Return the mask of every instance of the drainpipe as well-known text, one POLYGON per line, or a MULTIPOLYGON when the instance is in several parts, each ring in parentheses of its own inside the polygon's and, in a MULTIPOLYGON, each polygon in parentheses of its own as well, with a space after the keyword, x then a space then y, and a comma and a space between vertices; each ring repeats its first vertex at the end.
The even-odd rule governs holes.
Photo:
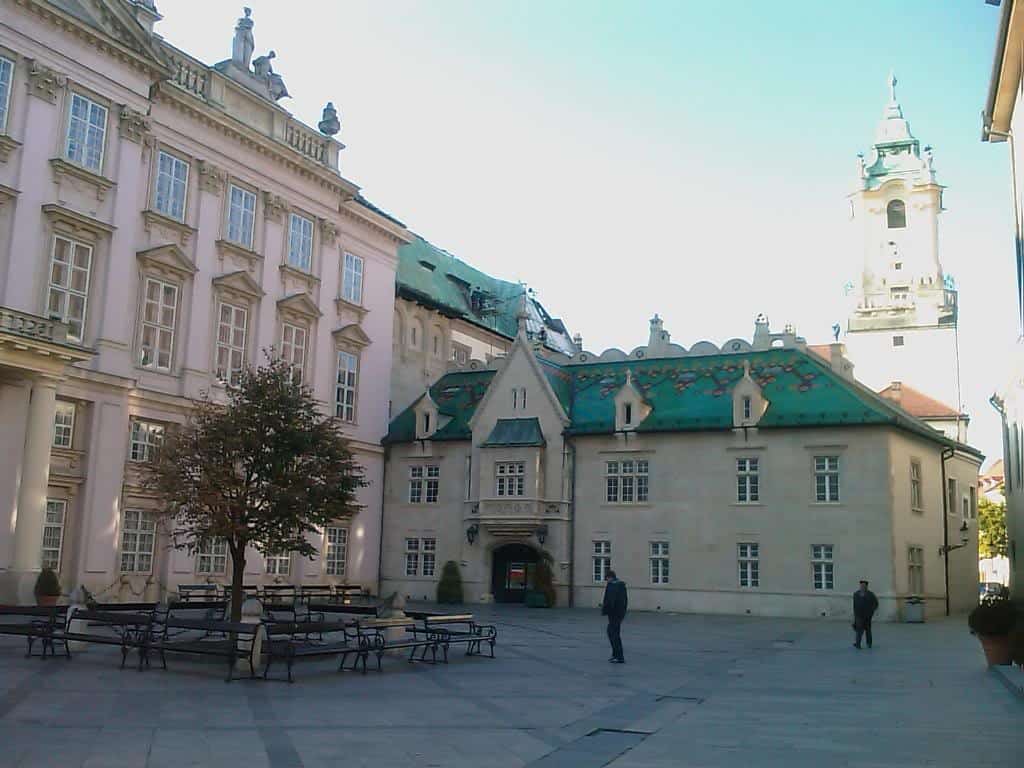
POLYGON ((388 461, 390 454, 390 445, 385 443, 384 447, 383 462, 381 480, 381 505, 380 528, 378 547, 378 572, 377 576, 378 586, 378 597, 383 597, 382 593, 383 573, 383 541, 385 533, 385 526, 384 519, 386 495, 386 477, 388 461))
POLYGON ((574 445, 568 438, 563 437, 571 463, 570 470, 569 509, 569 534, 568 538, 569 556, 569 592, 568 607, 574 607, 575 564, 575 514, 576 510, 575 499, 576 477, 576 450, 574 445))
POLYGON ((949 543, 948 528, 949 502, 947 486, 946 461, 954 455, 955 451, 947 447, 942 449, 941 460, 942 496, 943 502, 942 508, 943 512, 943 544, 944 566, 945 604, 945 616, 950 616, 950 589, 949 566, 949 543))

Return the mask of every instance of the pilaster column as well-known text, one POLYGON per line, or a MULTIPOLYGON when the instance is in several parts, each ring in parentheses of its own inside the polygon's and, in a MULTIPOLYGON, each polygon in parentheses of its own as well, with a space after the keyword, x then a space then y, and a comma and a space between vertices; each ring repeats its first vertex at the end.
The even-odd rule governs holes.
POLYGON ((33 602, 34 577, 41 570, 41 549, 44 523, 57 384, 55 379, 43 377, 33 380, 26 427, 20 487, 18 493, 11 574, 16 580, 16 596, 19 602, 33 602))

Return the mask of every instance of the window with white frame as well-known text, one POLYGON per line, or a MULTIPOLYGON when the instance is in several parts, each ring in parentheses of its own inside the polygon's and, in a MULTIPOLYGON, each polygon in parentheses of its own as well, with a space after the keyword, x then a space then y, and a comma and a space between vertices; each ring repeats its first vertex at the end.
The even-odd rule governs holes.
POLYGON ((144 281, 143 309, 140 346, 140 365, 145 368, 167 372, 171 371, 178 291, 178 287, 173 284, 147 277, 144 281))
POLYGON ((434 576, 436 568, 436 538, 406 538, 405 558, 406 576, 434 576))
POLYGON ((918 460, 912 460, 910 464, 910 491, 911 509, 919 511, 923 509, 922 494, 922 474, 921 465, 918 460))
POLYGON ((67 501, 58 499, 47 499, 46 503, 42 542, 41 567, 50 569, 59 572, 61 561, 63 538, 66 520, 67 501))
POLYGON ((436 563, 436 539, 432 538, 425 538, 421 540, 422 560, 421 575, 431 577, 435 575, 436 563))
POLYGON ((57 401, 54 420, 54 427, 52 447, 72 449, 75 418, 75 404, 64 401, 57 401))
POLYGON ((290 553, 273 553, 264 556, 266 574, 270 575, 285 576, 289 575, 291 558, 290 553))
POLYGON ((330 576, 344 576, 346 572, 348 529, 340 526, 328 526, 326 530, 325 565, 326 574, 330 576))
POLYGON ((749 396, 744 396, 742 399, 742 418, 745 420, 750 420, 752 415, 752 398, 749 396))
POLYGON ((133 462, 151 462, 155 457, 156 453, 163 441, 166 427, 162 424, 140 420, 132 420, 130 428, 129 460, 133 462))
POLYGON ((507 496, 523 496, 525 489, 525 462, 497 462, 495 465, 496 495, 500 497, 507 496))
POLYGON ((338 350, 335 395, 335 416, 347 423, 354 423, 356 419, 356 402, 359 359, 355 354, 342 350, 338 350))
POLYGON ((362 304, 363 284, 363 269, 364 263, 362 258, 346 252, 344 256, 342 291, 342 298, 350 303, 358 305, 362 304))
POLYGON ((815 494, 816 501, 820 503, 836 503, 840 501, 839 488, 839 456, 814 456, 815 494))
POLYGON ((620 504, 647 503, 649 490, 649 461, 644 459, 636 460, 630 459, 606 461, 606 499, 607 503, 620 504))
POLYGON ((922 547, 910 546, 908 550, 908 589, 910 594, 917 595, 923 594, 924 590, 923 567, 924 569, 924 553, 922 547))
POLYGON ((736 458, 737 482, 737 503, 759 503, 759 459, 755 457, 736 458))
POLYGON ((254 218, 256 202, 256 196, 253 192, 232 184, 229 187, 229 202, 227 236, 229 241, 248 249, 252 249, 253 245, 254 218))
POLYGON ((409 494, 409 503, 417 504, 422 503, 434 504, 438 502, 439 490, 439 465, 415 465, 410 467, 409 494))
POLYGON ((651 584, 669 584, 669 542, 665 541, 652 541, 650 544, 650 562, 651 584))
POLYGON ((227 563, 227 540, 223 538, 207 539, 199 545, 196 555, 196 574, 201 575, 222 575, 226 573, 227 563))
POLYGON ((289 218, 288 265, 307 272, 311 270, 313 233, 313 221, 296 213, 290 213, 289 218))
POLYGON ((947 478, 947 514, 951 515, 955 515, 957 507, 958 492, 957 481, 955 478, 947 478))
POLYGON ((220 302, 218 310, 218 326, 217 330, 215 375, 221 382, 234 386, 239 383, 245 364, 247 325, 247 309, 225 302, 220 302))
POLYGON ((304 364, 306 353, 306 340, 307 332, 305 328, 288 323, 282 323, 281 356, 289 366, 294 384, 300 384, 303 379, 304 364))
POLYGON ((738 543, 738 563, 739 587, 759 588, 759 544, 747 542, 738 543))
POLYGON ((608 571, 611 570, 611 542, 608 540, 594 540, 592 561, 593 569, 593 579, 595 583, 604 582, 607 578, 608 571))
POLYGON ((154 206, 157 211, 178 221, 184 221, 187 192, 189 166, 187 162, 172 154, 161 150, 158 155, 157 177, 154 206))
POLYGON ((460 365, 467 365, 471 357, 471 349, 466 346, 452 341, 451 350, 451 359, 460 365))
POLYGON ((14 65, 12 61, 4 57, 0 57, 0 134, 5 134, 7 131, 7 118, 9 110, 10 98, 13 77, 14 65))
POLYGON ((834 573, 833 546, 825 544, 813 544, 812 549, 812 567, 813 589, 818 590, 834 590, 834 573))
POLYGON ((56 319, 68 325, 68 339, 81 342, 84 332, 93 249, 89 244, 59 235, 54 235, 49 274, 47 305, 47 316, 51 319, 56 319))
POLYGON ((71 95, 71 104, 65 148, 65 155, 67 159, 99 174, 102 169, 105 141, 105 135, 108 112, 107 108, 77 93, 71 95))
POLYGON ((125 573, 151 573, 155 546, 156 519, 153 513, 139 510, 125 510, 122 520, 120 572, 125 573))

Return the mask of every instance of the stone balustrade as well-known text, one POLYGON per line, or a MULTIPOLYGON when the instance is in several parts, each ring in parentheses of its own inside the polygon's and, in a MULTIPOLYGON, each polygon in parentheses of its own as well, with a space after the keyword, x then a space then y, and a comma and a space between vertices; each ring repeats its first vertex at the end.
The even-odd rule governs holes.
POLYGON ((10 333, 29 338, 44 341, 59 343, 66 343, 68 326, 64 323, 12 309, 0 307, 0 333, 10 333))
POLYGON ((173 52, 164 48, 173 73, 171 81, 181 88, 205 100, 208 95, 209 71, 206 65, 186 57, 178 52, 173 52))
POLYGON ((321 135, 316 133, 297 121, 290 121, 286 128, 285 140, 288 145, 294 150, 318 163, 325 164, 328 157, 327 148, 330 140, 321 135))

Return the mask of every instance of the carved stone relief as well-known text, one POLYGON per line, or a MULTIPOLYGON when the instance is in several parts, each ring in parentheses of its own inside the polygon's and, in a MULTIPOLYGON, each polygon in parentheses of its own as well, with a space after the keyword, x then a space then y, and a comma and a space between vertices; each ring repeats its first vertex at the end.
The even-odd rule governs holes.
POLYGON ((265 218, 275 222, 281 222, 285 213, 289 210, 288 204, 283 198, 268 191, 263 191, 263 205, 265 218))
POLYGON ((67 84, 67 77, 31 59, 26 59, 28 66, 27 78, 29 94, 45 100, 52 104, 56 104, 57 92, 67 84))
POLYGON ((217 166, 205 160, 198 160, 199 185, 200 189, 218 196, 220 195, 225 185, 227 176, 225 171, 217 166))
POLYGON ((149 117, 141 112, 122 104, 119 111, 119 135, 128 140, 142 144, 151 132, 151 125, 149 117))

